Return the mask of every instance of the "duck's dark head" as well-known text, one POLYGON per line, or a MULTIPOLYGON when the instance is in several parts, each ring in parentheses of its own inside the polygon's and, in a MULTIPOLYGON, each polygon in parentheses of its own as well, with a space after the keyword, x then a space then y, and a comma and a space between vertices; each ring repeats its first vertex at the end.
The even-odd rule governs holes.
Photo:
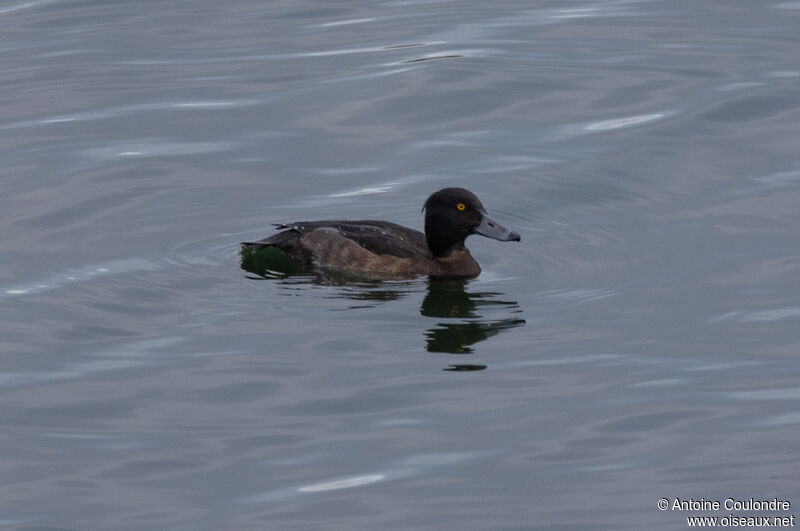
POLYGON ((435 257, 447 256, 454 251, 463 249, 465 239, 472 234, 478 234, 502 241, 521 241, 518 233, 508 230, 489 218, 481 202, 474 194, 463 188, 444 188, 434 193, 428 198, 423 207, 425 214, 425 233, 428 245, 435 257))

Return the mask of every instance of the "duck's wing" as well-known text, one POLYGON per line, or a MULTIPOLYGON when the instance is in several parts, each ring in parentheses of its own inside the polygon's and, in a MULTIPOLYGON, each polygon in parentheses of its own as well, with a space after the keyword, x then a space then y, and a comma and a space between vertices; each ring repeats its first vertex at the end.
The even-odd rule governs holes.
POLYGON ((357 243, 372 253, 413 259, 430 258, 427 242, 423 233, 406 227, 385 221, 365 220, 352 221, 325 220, 309 222, 304 221, 274 225, 280 232, 268 238, 253 242, 242 242, 243 246, 276 246, 298 259, 306 261, 310 259, 302 245, 302 236, 318 229, 335 229, 341 236, 357 243))

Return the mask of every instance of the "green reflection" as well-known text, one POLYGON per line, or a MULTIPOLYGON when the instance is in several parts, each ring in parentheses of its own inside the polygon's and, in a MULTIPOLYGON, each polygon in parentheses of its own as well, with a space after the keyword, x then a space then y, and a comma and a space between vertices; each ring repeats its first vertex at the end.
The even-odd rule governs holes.
POLYGON ((241 248, 241 268, 246 271, 262 278, 285 278, 292 275, 299 275, 304 273, 304 269, 301 262, 293 258, 283 251, 275 247, 265 247, 251 246, 241 248))

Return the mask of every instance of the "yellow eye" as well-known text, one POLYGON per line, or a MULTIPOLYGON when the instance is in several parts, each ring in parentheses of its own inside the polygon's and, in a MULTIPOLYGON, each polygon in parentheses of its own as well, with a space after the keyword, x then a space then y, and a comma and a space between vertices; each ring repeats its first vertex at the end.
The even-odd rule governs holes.
POLYGON ((456 207, 458 211, 463 211, 466 209, 466 205, 463 203, 458 203, 456 207))

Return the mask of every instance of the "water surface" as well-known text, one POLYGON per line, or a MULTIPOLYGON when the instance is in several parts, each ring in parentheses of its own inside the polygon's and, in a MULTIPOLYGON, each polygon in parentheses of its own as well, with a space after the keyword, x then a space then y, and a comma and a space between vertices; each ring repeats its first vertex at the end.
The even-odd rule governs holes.
POLYGON ((797 2, 658 1, 480 2, 402 1, 379 2, 93 2, 32 0, 0 6, 0 105, 0 331, 0 479, 0 522, 5 529, 685 529, 687 513, 657 510, 658 498, 782 498, 798 504, 800 262, 799 44, 797 2), (420 207, 429 193, 447 185, 474 190, 495 219, 523 235, 519 245, 472 237, 467 242, 484 271, 472 281, 321 282, 312 276, 261 278, 241 268, 237 242, 269 235, 272 223, 331 218, 384 219, 421 229, 420 207))

